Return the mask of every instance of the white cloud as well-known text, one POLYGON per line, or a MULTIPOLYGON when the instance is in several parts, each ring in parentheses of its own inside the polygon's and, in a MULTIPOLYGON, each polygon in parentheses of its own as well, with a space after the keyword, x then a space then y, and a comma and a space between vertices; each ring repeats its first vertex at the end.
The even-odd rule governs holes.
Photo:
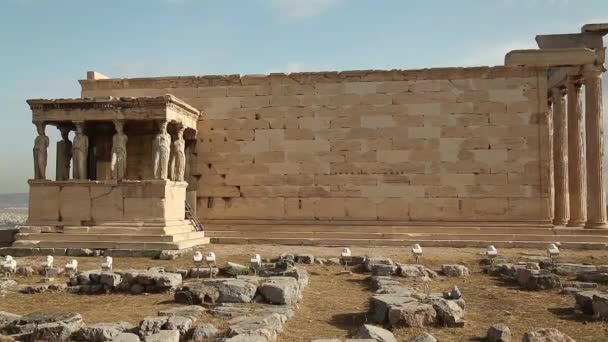
POLYGON ((534 49, 539 48, 533 40, 528 41, 526 40, 514 40, 497 45, 493 45, 489 44, 485 46, 480 46, 476 48, 474 52, 470 54, 459 63, 465 66, 474 66, 497 65, 503 65, 505 56, 509 51, 521 49, 534 49))
POLYGON ((317 16, 343 2, 343 0, 267 0, 271 5, 271 6, 284 13, 289 17, 294 18, 304 18, 317 16))

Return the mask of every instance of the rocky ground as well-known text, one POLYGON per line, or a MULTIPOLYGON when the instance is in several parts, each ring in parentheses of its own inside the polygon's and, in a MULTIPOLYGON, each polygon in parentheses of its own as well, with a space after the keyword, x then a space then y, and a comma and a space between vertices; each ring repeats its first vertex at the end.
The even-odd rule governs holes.
MULTIPOLYGON (((519 285, 485 273, 479 265, 482 250, 477 249, 425 248, 421 263, 430 269, 440 271, 443 264, 465 264, 471 273, 465 278, 438 276, 428 283, 430 292, 443 292, 457 285, 466 303, 465 323, 463 327, 445 327, 441 324, 430 327, 394 327, 392 331, 398 341, 404 341, 421 332, 428 332, 441 341, 463 341, 485 337, 489 327, 496 323, 505 323, 510 329, 515 341, 519 341, 524 332, 539 328, 556 328, 578 341, 604 341, 608 335, 608 324, 593 319, 574 310, 574 296, 561 294, 558 288, 539 291, 522 290, 519 285)), ((353 336, 362 325, 372 321, 369 309, 370 298, 374 295, 374 289, 369 279, 370 274, 359 270, 349 274, 340 274, 341 265, 301 265, 310 273, 310 283, 303 291, 303 298, 295 307, 295 315, 286 322, 277 341, 308 341, 321 338, 345 338, 353 336)), ((4 292, 0 301, 0 311, 27 314, 35 311, 54 312, 79 312, 86 324, 111 321, 138 324, 147 316, 156 315, 158 311, 175 306, 173 292, 134 295, 119 293, 90 295, 74 294, 62 291, 31 294, 4 292)), ((200 250, 216 252, 220 266, 229 261, 247 264, 252 254, 258 253, 265 257, 275 257, 284 252, 307 253, 326 258, 336 257, 340 254, 341 248, 270 246, 209 245, 200 250)), ((168 270, 192 267, 191 255, 185 255, 175 260, 155 260, 144 258, 114 258, 114 269, 146 269, 150 267, 164 267, 168 270)), ((414 263, 408 248, 352 248, 353 255, 384 256, 400 263, 414 263)), ((608 251, 573 251, 563 250, 559 261, 608 265, 608 251)), ((501 255, 512 260, 523 261, 531 255, 544 255, 542 250, 502 249, 501 255)), ((99 269, 101 258, 97 257, 78 257, 81 270, 99 269)), ((418 279, 396 277, 402 286, 424 292, 424 284, 418 279)), ((215 316, 205 313, 197 322, 211 322, 221 327, 224 323, 215 316)), ((20 284, 31 284, 40 281, 40 275, 16 278, 20 284)), ((20 265, 29 263, 36 266, 41 257, 22 257, 17 259, 20 265)), ((64 265, 68 257, 55 257, 56 265, 64 265)), ((561 276, 562 282, 574 280, 574 276, 561 276)), ((67 278, 57 277, 56 282, 67 282, 67 278)), ((602 284, 600 290, 607 289, 602 284)))

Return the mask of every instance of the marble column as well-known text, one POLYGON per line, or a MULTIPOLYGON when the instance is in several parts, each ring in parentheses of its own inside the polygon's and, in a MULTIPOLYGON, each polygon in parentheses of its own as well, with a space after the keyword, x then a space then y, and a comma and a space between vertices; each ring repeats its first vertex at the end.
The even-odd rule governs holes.
POLYGON ((563 88, 553 88, 551 91, 553 107, 554 131, 554 151, 554 176, 555 198, 555 206, 554 225, 567 225, 569 218, 569 204, 567 159, 568 157, 567 151, 568 147, 567 138, 567 126, 566 103, 565 92, 563 88))
POLYGON ((571 227, 580 227, 584 226, 587 216, 586 164, 584 134, 584 124, 583 120, 581 91, 582 85, 578 80, 569 80, 567 84, 568 132, 568 170, 570 209, 570 218, 568 224, 571 227))
POLYGON ((586 228, 608 228, 606 208, 606 199, 604 190, 603 159, 603 146, 602 93, 602 82, 601 75, 604 70, 603 66, 591 65, 587 65, 584 69, 585 101, 586 156, 587 176, 587 204, 588 208, 587 217, 586 228))

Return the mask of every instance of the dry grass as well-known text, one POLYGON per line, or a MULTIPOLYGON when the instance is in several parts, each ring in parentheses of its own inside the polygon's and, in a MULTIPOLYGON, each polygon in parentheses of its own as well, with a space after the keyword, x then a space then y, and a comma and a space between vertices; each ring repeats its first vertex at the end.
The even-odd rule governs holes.
MULTIPOLYGON (((478 265, 481 250, 477 249, 426 248, 423 263, 427 266, 437 270, 442 263, 462 263, 467 265, 473 273, 465 280, 441 277, 432 283, 432 289, 436 291, 445 290, 454 285, 459 286, 467 303, 466 317, 467 323, 464 328, 430 328, 424 329, 400 328, 393 331, 399 341, 405 341, 410 336, 423 330, 427 330, 442 341, 467 341, 473 338, 485 336, 487 328, 494 323, 503 322, 510 326, 517 341, 525 331, 542 327, 553 327, 563 331, 579 341, 608 341, 608 323, 588 322, 572 313, 574 302, 573 297, 560 295, 557 291, 531 292, 520 290, 482 273, 478 265)), ((342 268, 335 266, 316 266, 306 266, 311 274, 311 282, 304 292, 304 298, 298 305, 295 316, 288 321, 278 341, 308 341, 314 338, 344 338, 350 336, 366 319, 369 298, 372 294, 363 274, 337 275, 342 268)), ((82 313, 87 323, 122 320, 134 323, 149 315, 153 315, 161 309, 173 306, 171 293, 135 296, 117 294, 88 296, 62 293, 35 295, 11 295, 0 299, 0 310, 23 314, 35 311, 73 311, 82 313)), ((203 249, 216 251, 220 263, 231 261, 245 263, 252 253, 260 253, 265 257, 278 256, 281 252, 308 253, 326 257, 337 256, 340 248, 236 245, 210 245, 203 249)), ((115 268, 129 268, 142 269, 152 266, 163 266, 168 269, 192 266, 189 258, 167 261, 138 258, 115 258, 115 268)), ((608 264, 608 251, 562 251, 562 261, 608 264)), ((413 262, 404 248, 353 248, 355 254, 387 256, 398 262, 413 262)), ((525 254, 539 254, 539 250, 501 249, 502 255, 516 259, 523 259, 525 254)), ((82 270, 99 268, 100 258, 78 258, 82 270)), ((38 276, 30 279, 18 278, 19 283, 37 282, 38 276)), ((20 263, 34 263, 37 258, 19 258, 20 263)), ((211 321, 219 323, 217 318, 205 316, 201 322, 211 321)), ((57 257, 57 265, 64 264, 67 258, 57 257)))

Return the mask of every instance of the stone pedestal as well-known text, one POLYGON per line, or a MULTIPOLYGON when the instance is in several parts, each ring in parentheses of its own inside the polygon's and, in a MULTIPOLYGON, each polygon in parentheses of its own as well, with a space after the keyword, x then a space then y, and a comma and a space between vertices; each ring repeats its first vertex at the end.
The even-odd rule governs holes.
POLYGON ((567 118, 565 108, 565 93, 563 89, 559 88, 551 89, 553 106, 554 128, 554 170, 555 202, 555 208, 554 225, 567 225, 569 218, 569 205, 568 182, 568 169, 567 171, 568 159, 567 118))
POLYGON ((30 180, 29 215, 27 225, 22 228, 16 238, 15 246, 25 246, 47 248, 58 247, 62 248, 129 249, 178 249, 187 248, 209 242, 202 232, 196 232, 191 222, 185 219, 185 204, 187 183, 162 180, 124 181, 86 181, 80 180, 56 181, 30 180))
POLYGON ((584 226, 587 216, 586 167, 584 132, 584 126, 582 109, 581 84, 576 82, 570 81, 567 86, 568 112, 568 170, 570 209, 570 219, 567 226, 576 227, 584 226))
POLYGON ((593 65, 586 68, 584 73, 585 95, 586 140, 587 174, 587 204, 588 208, 586 228, 608 228, 606 208, 606 199, 604 190, 603 159, 603 131, 602 127, 603 123, 602 116, 602 82, 601 75, 603 71, 603 67, 593 65))

